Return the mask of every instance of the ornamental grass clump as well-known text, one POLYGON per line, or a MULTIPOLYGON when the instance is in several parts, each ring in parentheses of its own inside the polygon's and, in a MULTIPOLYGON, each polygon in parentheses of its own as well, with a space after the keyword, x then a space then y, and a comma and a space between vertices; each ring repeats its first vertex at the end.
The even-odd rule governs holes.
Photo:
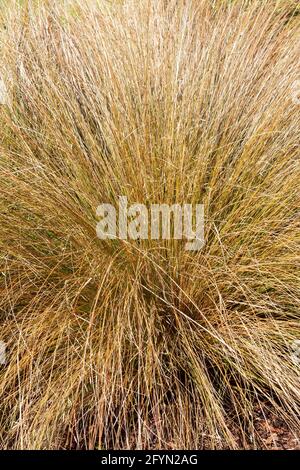
POLYGON ((5 86, 0 112, 0 340, 6 344, 6 361, 0 367, 0 447, 6 449, 170 449, 262 447, 255 425, 255 410, 262 408, 285 421, 296 438, 299 427, 299 368, 294 346, 300 338, 299 227, 299 155, 300 103, 297 85, 300 75, 300 22, 291 1, 279 8, 277 1, 219 2, 204 0, 127 0, 117 3, 54 0, 50 2, 25 2, 21 8, 14 4, 2 11, 0 34, 0 76, 5 86), (116 206, 119 196, 125 196, 130 204, 204 204, 205 219, 205 245, 198 251, 186 251, 184 239, 100 240, 96 233, 98 204, 107 203, 116 206))

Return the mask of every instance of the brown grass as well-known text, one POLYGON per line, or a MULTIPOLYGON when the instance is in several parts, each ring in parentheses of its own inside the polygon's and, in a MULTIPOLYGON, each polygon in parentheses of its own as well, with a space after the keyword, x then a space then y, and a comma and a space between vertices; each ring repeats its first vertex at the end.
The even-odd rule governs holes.
POLYGON ((0 370, 0 447, 5 449, 104 448, 236 448, 231 423, 240 430, 244 445, 262 446, 253 424, 255 407, 263 402, 297 434, 299 427, 299 367, 290 358, 291 343, 299 337, 299 153, 300 107, 291 97, 291 85, 300 78, 299 51, 300 27, 292 6, 278 10, 277 2, 235 2, 231 5, 201 0, 127 0, 121 6, 92 1, 52 1, 5 9, 2 20, 0 74, 7 86, 8 104, 0 106, 0 329, 0 339, 8 343, 8 362, 0 370), (102 202, 115 203, 119 195, 127 195, 129 203, 205 203, 205 247, 199 252, 186 252, 182 241, 102 241, 96 238, 96 207, 102 202))

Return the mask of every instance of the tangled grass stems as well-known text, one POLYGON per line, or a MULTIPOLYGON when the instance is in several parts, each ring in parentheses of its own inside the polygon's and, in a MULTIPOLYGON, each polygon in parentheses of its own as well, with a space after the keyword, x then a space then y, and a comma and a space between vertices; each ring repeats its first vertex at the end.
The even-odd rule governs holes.
POLYGON ((278 2, 219 2, 183 0, 127 0, 122 3, 56 1, 6 8, 2 16, 0 74, 7 86, 7 103, 0 106, 0 206, 1 214, 0 237, 0 339, 7 343, 8 363, 0 368, 0 447, 7 449, 61 449, 237 448, 233 425, 240 433, 242 445, 262 446, 254 426, 254 407, 265 403, 275 415, 283 418, 296 436, 299 429, 299 367, 290 359, 290 346, 299 336, 299 104, 292 99, 291 88, 300 75, 299 56, 299 20, 292 14, 294 2, 284 2, 291 7, 278 9, 278 2), (115 204, 119 195, 126 195, 130 203, 203 203, 205 208, 205 246, 200 252, 186 252, 179 240, 102 241, 96 238, 96 208, 101 201, 115 204))

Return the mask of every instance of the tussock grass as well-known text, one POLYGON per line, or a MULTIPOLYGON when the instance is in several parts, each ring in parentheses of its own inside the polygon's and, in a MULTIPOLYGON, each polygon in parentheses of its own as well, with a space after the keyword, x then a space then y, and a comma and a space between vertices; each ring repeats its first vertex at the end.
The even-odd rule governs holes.
POLYGON ((15 449, 94 448, 236 448, 235 430, 241 435, 242 446, 261 447, 253 425, 254 409, 262 403, 287 422, 292 431, 299 429, 299 366, 290 359, 290 346, 299 336, 299 153, 300 107, 291 97, 291 85, 300 78, 299 53, 299 23, 288 8, 278 11, 277 2, 235 2, 231 5, 200 0, 140 1, 129 0, 117 5, 100 2, 40 2, 38 8, 28 2, 26 8, 7 8, 2 19, 0 73, 7 86, 7 104, 0 106, 0 292, 0 339, 8 343, 8 362, 0 370, 0 447, 15 449), (182 241, 102 241, 96 238, 96 207, 103 202, 117 203, 118 195, 125 195, 130 203, 205 203, 205 246, 200 252, 186 252, 182 241))

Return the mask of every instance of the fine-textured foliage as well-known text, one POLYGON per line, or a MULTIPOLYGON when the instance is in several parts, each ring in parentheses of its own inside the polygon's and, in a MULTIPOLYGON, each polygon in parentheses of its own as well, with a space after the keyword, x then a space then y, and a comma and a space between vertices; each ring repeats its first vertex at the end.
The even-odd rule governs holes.
POLYGON ((278 9, 278 2, 216 2, 205 0, 127 0, 118 5, 92 1, 23 2, 25 7, 6 9, 1 20, 0 73, 7 90, 6 104, 0 105, 0 339, 7 344, 7 364, 0 367, 0 447, 16 449, 95 448, 233 448, 238 445, 232 429, 238 429, 243 445, 261 446, 253 425, 254 408, 263 404, 287 422, 292 432, 299 430, 299 364, 291 359, 291 346, 300 337, 299 318, 299 152, 300 106, 290 90, 300 77, 299 55, 300 23, 291 6, 278 9), (119 195, 127 196, 129 203, 203 203, 205 208, 205 246, 200 252, 187 252, 181 240, 99 240, 96 236, 96 207, 101 203, 116 204, 119 195))

